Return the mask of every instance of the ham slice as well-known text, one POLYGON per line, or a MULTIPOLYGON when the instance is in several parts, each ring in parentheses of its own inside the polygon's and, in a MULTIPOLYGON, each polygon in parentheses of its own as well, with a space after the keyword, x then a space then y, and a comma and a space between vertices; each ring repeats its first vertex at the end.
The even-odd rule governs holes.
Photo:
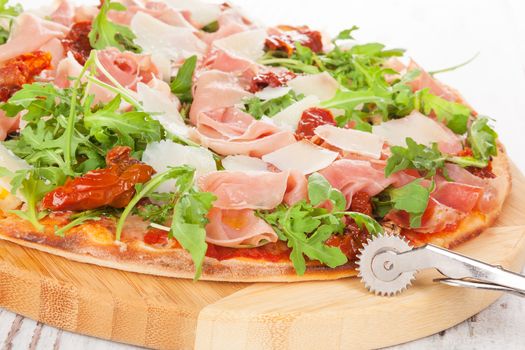
POLYGON ((194 30, 187 27, 176 27, 165 23, 143 12, 138 12, 131 21, 131 28, 136 36, 135 42, 142 47, 145 52, 152 54, 159 54, 165 56, 174 61, 179 61, 194 55, 202 56, 207 48, 206 44, 199 39, 194 34, 194 30))
POLYGON ((341 150, 358 154, 375 159, 380 159, 384 143, 384 139, 381 137, 370 133, 352 129, 340 128, 329 124, 325 124, 317 127, 314 131, 314 133, 326 142, 331 145, 341 149, 341 150))
POLYGON ((249 172, 227 171, 217 171, 200 177, 197 182, 199 187, 202 191, 211 192, 218 197, 213 206, 222 209, 273 209, 282 202, 287 188, 289 173, 285 172, 274 173, 270 172, 249 172))
POLYGON ((338 157, 338 153, 326 149, 318 146, 306 140, 301 140, 303 141, 293 143, 285 147, 279 149, 262 157, 264 161, 273 165, 277 168, 283 171, 288 170, 296 170, 302 174, 306 175, 327 167, 338 157))
POLYGON ((221 6, 217 4, 210 3, 197 0, 162 0, 171 7, 178 10, 182 10, 187 18, 189 18, 193 24, 200 28, 212 22, 217 20, 220 16, 221 12, 221 6))
MULTIPOLYGON (((8 117, 6 116, 4 111, 0 109, 0 141, 2 141, 6 139, 7 135, 11 132, 18 130, 20 122, 20 118, 18 116, 14 117, 8 117)), ((0 163, 2 166, 6 166, 4 164, 0 163)))
POLYGON ((325 169, 321 170, 320 174, 324 176, 330 183, 333 187, 339 190, 344 194, 347 201, 347 209, 350 205, 354 194, 359 191, 363 191, 372 196, 377 195, 387 187, 395 182, 397 178, 395 174, 385 179, 384 170, 384 164, 364 160, 342 159, 335 162, 325 169))
POLYGON ((221 108, 233 106, 242 102, 243 99, 252 95, 242 88, 238 79, 234 75, 216 70, 212 70, 201 73, 194 85, 194 93, 193 91, 194 100, 190 110, 190 119, 193 124, 197 124, 197 116, 202 112, 215 110, 221 108))
MULTIPOLYGON (((460 220, 464 218, 466 214, 453 208, 447 206, 439 202, 435 199, 431 197, 426 210, 422 217, 421 227, 412 230, 422 233, 435 233, 454 228, 460 220)), ((406 228, 410 228, 409 214, 403 211, 395 211, 395 210, 386 215, 386 218, 392 221, 398 226, 406 228)))
POLYGON ((22 54, 38 50, 52 39, 57 38, 63 38, 68 31, 68 28, 60 24, 42 19, 28 13, 24 13, 17 17, 9 39, 6 43, 0 46, 0 62, 16 57, 22 54))
POLYGON ((216 208, 212 208, 208 214, 209 222, 206 227, 206 241, 213 244, 221 246, 230 247, 257 246, 269 242, 276 242, 278 238, 272 227, 259 217, 255 216, 254 211, 249 209, 237 210, 228 210, 216 208))
POLYGON ((73 4, 68 0, 61 0, 58 6, 54 12, 50 15, 50 19, 55 22, 59 23, 67 27, 71 26, 73 24, 73 20, 75 15, 75 10, 73 4))
POLYGON ((464 103, 462 96, 456 91, 450 88, 438 80, 434 78, 427 72, 420 67, 415 61, 411 60, 408 67, 408 71, 419 70, 420 74, 412 81, 407 84, 411 86, 413 91, 417 91, 426 88, 433 94, 451 102, 464 103))
POLYGON ((289 174, 287 182, 287 188, 286 192, 284 196, 284 203, 291 206, 300 201, 308 199, 308 183, 307 179, 303 174, 295 170, 291 170, 289 174))
POLYGON ((439 182, 435 191, 430 195, 438 202, 446 206, 465 213, 471 212, 477 205, 483 194, 483 187, 468 185, 456 182, 449 182, 443 179, 443 180, 439 182))
POLYGON ((186 19, 181 11, 173 8, 162 2, 148 1, 143 6, 131 5, 127 7, 126 11, 111 11, 107 14, 111 21, 128 26, 130 25, 134 16, 139 12, 144 13, 162 22, 172 26, 188 28, 196 32, 196 28, 186 19))
MULTIPOLYGON (((140 82, 147 83, 159 74, 156 67, 153 63, 150 55, 141 55, 128 52, 121 52, 115 48, 109 48, 104 50, 98 51, 97 56, 100 62, 107 72, 121 85, 126 88, 136 91, 137 84, 140 82)), ((109 78, 99 71, 97 77, 101 80, 111 85, 113 85, 109 78)))
POLYGON ((55 85, 61 88, 66 88, 70 86, 71 82, 70 78, 75 78, 79 76, 83 67, 76 60, 71 52, 68 52, 66 57, 59 62, 57 66, 54 82, 55 85))
POLYGON ((401 146, 406 147, 406 138, 410 137, 416 142, 430 147, 432 143, 436 142, 440 151, 451 154, 455 154, 463 149, 460 139, 450 130, 440 123, 431 118, 425 116, 417 111, 413 111, 411 114, 403 118, 395 119, 373 126, 373 134, 384 138, 389 145, 401 146))
POLYGON ((257 27, 243 15, 238 9, 234 8, 228 8, 220 14, 217 19, 219 28, 216 32, 212 33, 202 33, 202 40, 210 44, 216 40, 224 38, 234 34, 254 29, 257 27))

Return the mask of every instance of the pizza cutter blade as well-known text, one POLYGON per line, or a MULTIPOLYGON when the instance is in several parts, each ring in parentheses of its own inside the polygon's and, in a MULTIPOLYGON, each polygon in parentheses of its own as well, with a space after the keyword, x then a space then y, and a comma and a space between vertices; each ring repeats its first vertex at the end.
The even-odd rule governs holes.
POLYGON ((433 280, 452 286, 508 292, 525 298, 525 276, 507 270, 502 267, 488 264, 431 244, 416 248, 412 248, 408 242, 401 236, 385 234, 370 238, 360 251, 358 263, 359 276, 368 290, 382 296, 393 296, 408 288, 419 270, 434 268, 446 277, 433 280))

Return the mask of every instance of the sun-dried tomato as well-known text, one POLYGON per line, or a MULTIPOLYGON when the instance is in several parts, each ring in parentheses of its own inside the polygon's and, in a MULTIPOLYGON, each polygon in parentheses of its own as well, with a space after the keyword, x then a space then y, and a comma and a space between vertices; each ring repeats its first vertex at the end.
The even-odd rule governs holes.
POLYGON ((84 65, 89 56, 92 49, 89 39, 88 35, 92 27, 91 22, 87 21, 82 22, 78 22, 74 24, 69 32, 66 36, 61 42, 64 50, 72 53, 74 57, 80 64, 84 65))
POLYGON ((144 237, 144 242, 151 245, 158 244, 164 244, 168 243, 168 232, 158 229, 154 228, 150 228, 147 232, 144 237))
POLYGON ((257 92, 269 86, 272 87, 278 87, 283 86, 290 80, 296 77, 296 74, 290 71, 283 70, 278 72, 269 71, 260 73, 253 77, 250 84, 249 91, 253 93, 257 92))
POLYGON ((475 167, 466 167, 466 171, 467 170, 471 173, 476 176, 484 179, 487 178, 494 178, 497 176, 493 173, 492 168, 492 161, 489 161, 488 165, 487 166, 483 168, 475 167))
POLYGON ((353 211, 361 213, 370 216, 372 215, 372 209, 371 198, 369 194, 363 191, 357 191, 352 197, 352 201, 350 207, 350 211, 353 211))
POLYGON ((0 68, 0 101, 3 102, 7 101, 15 92, 21 89, 24 84, 29 84, 34 81, 34 77, 38 75, 43 71, 51 68, 51 53, 40 51, 35 51, 35 52, 23 54, 6 61, 0 68))
POLYGON ((73 211, 93 209, 105 206, 109 206, 117 208, 125 207, 129 202, 135 193, 135 185, 141 183, 147 182, 155 172, 152 167, 130 157, 131 148, 122 146, 117 146, 108 152, 106 159, 107 168, 91 171, 80 177, 74 179, 70 179, 62 186, 57 188, 46 195, 42 202, 42 207, 53 210, 71 210, 73 211))
POLYGON ((322 37, 320 32, 311 30, 306 26, 299 27, 287 26, 280 26, 278 27, 283 33, 271 35, 265 40, 265 49, 273 51, 281 51, 290 56, 292 55, 295 49, 295 43, 298 42, 304 46, 309 47, 313 52, 317 53, 321 52, 323 48, 322 37))
POLYGON ((314 136, 314 131, 318 126, 327 124, 332 125, 336 125, 334 117, 330 110, 316 107, 306 109, 303 113, 297 127, 296 132, 297 137, 302 138, 310 138, 314 136))

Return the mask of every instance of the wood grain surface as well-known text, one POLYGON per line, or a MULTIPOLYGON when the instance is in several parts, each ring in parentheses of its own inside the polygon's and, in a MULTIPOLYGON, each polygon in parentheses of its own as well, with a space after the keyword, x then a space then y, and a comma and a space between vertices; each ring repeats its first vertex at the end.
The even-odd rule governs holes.
MULTIPOLYGON (((154 348, 189 349, 273 349, 358 348, 380 347, 401 343, 441 331, 470 317, 494 302, 500 294, 449 287, 433 283, 432 279, 438 273, 427 271, 420 274, 414 286, 400 296, 393 298, 376 297, 366 292, 357 279, 322 282, 248 284, 240 283, 197 282, 135 274, 74 262, 2 241, 0 245, 0 306, 41 322, 63 329, 112 340, 154 348)), ((522 214, 525 207, 516 194, 525 192, 525 179, 514 167, 513 191, 496 226, 488 230, 478 238, 461 246, 458 250, 474 257, 519 271, 525 260, 525 219, 522 214)))

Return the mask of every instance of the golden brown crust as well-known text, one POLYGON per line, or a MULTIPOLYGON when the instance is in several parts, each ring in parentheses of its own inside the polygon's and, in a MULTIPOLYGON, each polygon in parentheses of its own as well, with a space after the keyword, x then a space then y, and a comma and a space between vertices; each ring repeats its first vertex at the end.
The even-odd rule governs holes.
MULTIPOLYGON (((193 278, 194 268, 190 255, 181 248, 155 248, 144 243, 133 235, 119 243, 114 241, 111 228, 95 222, 83 224, 70 231, 65 238, 56 236, 53 232, 52 217, 45 232, 35 232, 31 224, 13 215, 8 215, 0 219, 0 238, 24 246, 42 251, 76 261, 133 272, 162 276, 184 278, 193 278)), ((309 263, 306 272, 303 276, 297 276, 291 262, 270 262, 245 258, 238 258, 220 261, 206 256, 203 266, 202 280, 246 282, 287 282, 313 280, 330 280, 357 275, 354 267, 351 263, 335 268, 313 263, 309 263)), ((497 176, 495 183, 498 189, 498 203, 494 210, 487 214, 474 213, 463 220, 455 231, 441 234, 432 234, 424 235, 425 241, 414 241, 414 244, 432 243, 446 247, 453 247, 477 236, 485 229, 493 224, 500 213, 505 199, 510 191, 511 180, 508 160, 503 147, 499 144, 500 152, 493 162, 493 171, 497 176)))

